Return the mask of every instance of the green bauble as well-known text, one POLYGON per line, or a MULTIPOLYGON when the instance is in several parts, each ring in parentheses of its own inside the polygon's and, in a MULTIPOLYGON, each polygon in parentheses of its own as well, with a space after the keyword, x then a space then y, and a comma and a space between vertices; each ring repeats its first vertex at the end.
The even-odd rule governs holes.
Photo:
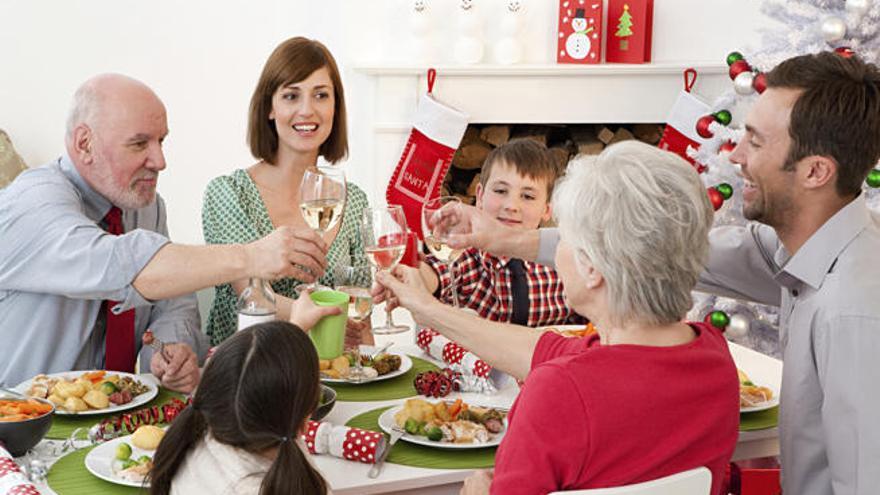
POLYGON ((880 187, 880 169, 872 169, 869 173, 866 179, 867 185, 873 188, 877 188, 880 187))
POLYGON ((714 188, 723 196, 726 201, 731 198, 733 194, 733 188, 730 184, 726 183, 721 183, 714 188))
POLYGON ((736 62, 736 61, 743 60, 744 56, 739 52, 734 51, 729 54, 728 55, 726 59, 727 65, 729 66, 736 62))
POLYGON ((729 125, 732 119, 731 113, 727 110, 721 110, 713 114, 717 122, 718 122, 725 126, 729 125))
POLYGON ((709 323, 720 330, 726 328, 730 321, 729 316, 725 312, 721 311, 713 311, 710 315, 710 319, 709 323))

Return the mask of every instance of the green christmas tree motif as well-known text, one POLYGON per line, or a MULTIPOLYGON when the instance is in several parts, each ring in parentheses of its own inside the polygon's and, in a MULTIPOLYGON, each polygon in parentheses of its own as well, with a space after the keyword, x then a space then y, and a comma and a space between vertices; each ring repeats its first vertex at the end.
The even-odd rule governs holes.
POLYGON ((633 25, 631 14, 629 12, 629 8, 628 4, 624 4, 624 9, 622 14, 619 18, 618 29, 614 36, 620 37, 620 51, 628 51, 628 40, 625 38, 634 35, 631 29, 633 25))

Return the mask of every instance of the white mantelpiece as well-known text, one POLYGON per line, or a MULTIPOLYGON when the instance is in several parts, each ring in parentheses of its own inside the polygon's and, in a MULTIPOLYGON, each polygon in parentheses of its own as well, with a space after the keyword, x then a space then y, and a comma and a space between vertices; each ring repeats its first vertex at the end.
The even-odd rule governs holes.
MULTIPOLYGON (((455 66, 436 66, 438 77, 433 91, 439 100, 468 114, 472 123, 663 123, 683 86, 683 71, 691 66, 698 71, 698 79, 693 91, 709 102, 731 87, 726 65, 712 63, 666 63, 637 65, 603 64, 588 66, 569 65, 455 66)), ((369 102, 362 103, 363 121, 372 123, 371 127, 351 131, 370 134, 363 137, 373 173, 357 175, 374 203, 385 201, 381 194, 400 155, 409 132, 419 96, 427 90, 426 67, 369 65, 354 69, 369 90, 369 102)))

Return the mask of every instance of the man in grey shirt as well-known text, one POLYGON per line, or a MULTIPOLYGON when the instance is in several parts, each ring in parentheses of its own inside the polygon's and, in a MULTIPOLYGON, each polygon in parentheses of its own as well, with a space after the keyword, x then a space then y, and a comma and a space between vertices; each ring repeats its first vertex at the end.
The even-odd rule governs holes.
MULTIPOLYGON (((783 492, 801 495, 863 495, 877 493, 880 482, 880 395, 875 391, 880 376, 880 215, 868 209, 860 187, 880 157, 880 70, 874 65, 827 52, 791 58, 767 74, 768 89, 756 100, 746 121, 746 134, 730 157, 742 166, 744 217, 759 222, 743 227, 719 227, 710 232, 710 259, 698 285, 699 289, 780 307, 780 338, 784 363, 780 413, 780 433, 783 492)), ((447 214, 461 234, 449 237, 452 248, 475 246, 488 251, 553 265, 558 235, 555 229, 516 231, 470 207, 458 207, 447 214)))
POLYGON ((146 85, 122 75, 100 75, 88 81, 77 90, 67 126, 66 155, 47 165, 21 173, 0 195, 0 385, 12 386, 37 374, 105 367, 106 301, 117 301, 110 309, 115 316, 134 307, 134 349, 125 352, 135 357, 146 328, 168 344, 164 357, 144 349, 140 357, 167 388, 188 392, 194 389, 199 379, 198 363, 206 351, 206 338, 201 332, 194 290, 249 277, 273 278, 291 276, 310 281, 325 268, 326 244, 309 229, 298 230, 282 227, 263 239, 244 245, 184 246, 168 241, 164 201, 156 194, 157 176, 166 166, 161 144, 168 133, 164 105, 146 85), (107 233, 109 211, 119 207, 125 234, 114 235, 107 233))

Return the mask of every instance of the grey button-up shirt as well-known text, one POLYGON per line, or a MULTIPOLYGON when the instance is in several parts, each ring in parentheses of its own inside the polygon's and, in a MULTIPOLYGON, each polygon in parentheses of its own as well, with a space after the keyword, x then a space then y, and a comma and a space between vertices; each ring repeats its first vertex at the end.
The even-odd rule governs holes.
MULTIPOLYGON (((99 224, 112 205, 87 184, 66 156, 44 166, 23 172, 14 182, 0 191, 0 385, 12 386, 37 374, 80 369, 104 368, 104 317, 99 314, 103 299, 122 301, 111 310, 119 312, 136 307, 136 347, 140 350, 142 332, 148 328, 166 342, 185 342, 202 356, 206 350, 206 340, 201 331, 195 295, 155 302, 147 301, 132 287, 131 283, 159 249, 168 242, 165 207, 161 197, 145 208, 123 212, 124 236, 108 235, 99 224)), ((152 353, 145 347, 141 353, 142 362, 148 363, 152 353)))
MULTIPOLYGON (((710 259, 696 289, 780 307, 780 340, 784 361, 780 411, 780 434, 783 490, 786 494, 809 495, 866 495, 880 492, 880 349, 880 215, 868 210, 863 194, 834 215, 792 257, 787 253, 772 228, 755 223, 744 227, 719 227, 711 231, 710 259)), ((541 231, 538 261, 552 266, 558 235, 554 228, 541 231)))

